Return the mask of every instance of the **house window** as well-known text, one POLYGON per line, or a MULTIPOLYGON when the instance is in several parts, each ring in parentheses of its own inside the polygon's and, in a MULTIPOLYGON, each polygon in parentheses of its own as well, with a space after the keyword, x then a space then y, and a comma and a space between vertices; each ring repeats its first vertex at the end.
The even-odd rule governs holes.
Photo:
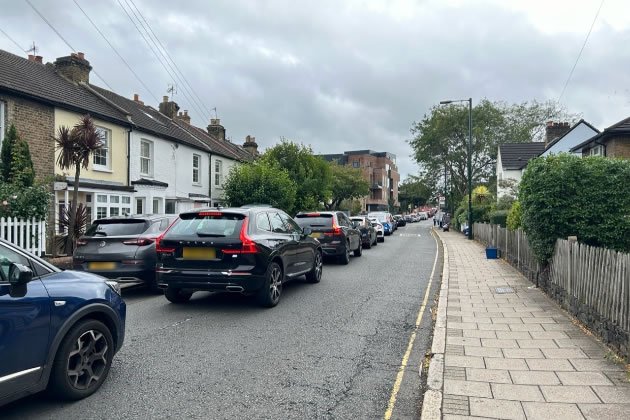
POLYGON ((110 217, 120 216, 120 209, 117 207, 110 207, 110 217))
POLYGON ((122 210, 122 215, 125 216, 129 216, 131 213, 131 208, 129 207, 124 207, 120 210, 122 210))
POLYGON ((168 198, 165 202, 165 213, 168 214, 176 214, 176 200, 170 199, 172 200, 168 200, 168 198))
POLYGON ((115 195, 111 195, 110 198, 110 203, 114 204, 118 204, 120 200, 120 197, 115 195))
POLYGON ((93 161, 94 169, 99 170, 109 170, 110 162, 110 151, 111 147, 110 134, 109 130, 100 127, 96 127, 96 131, 99 135, 101 137, 101 141, 103 145, 100 149, 96 150, 93 154, 93 161))
POLYGON ((193 170, 192 175, 194 184, 199 184, 200 182, 200 170, 201 156, 196 154, 193 154, 193 163, 192 161, 193 166, 193 170))
POLYGON ((159 198, 154 198, 152 203, 153 213, 154 214, 159 214, 160 212, 160 202, 159 198))
POLYGON ((103 195, 99 194, 98 196, 97 194, 97 202, 100 203, 106 203, 108 202, 107 195, 103 195))
POLYGON ((604 147, 603 145, 597 145, 589 150, 589 156, 605 156, 604 147))
POLYGON ((97 207, 97 219, 99 219, 107 217, 107 207, 97 207))
POLYGON ((137 198, 136 201, 136 214, 143 214, 144 210, 144 198, 137 198))
POLYGON ((353 167, 355 168, 359 168, 360 166, 360 162, 358 161, 353 161, 353 167))
POLYGON ((153 155, 153 143, 147 140, 141 140, 140 147, 140 171, 142 175, 151 176, 153 175, 152 157, 153 155))
POLYGON ((0 146, 1 146, 4 136, 5 131, 4 120, 5 110, 5 106, 3 102, 0 102, 0 146))
POLYGON ((127 196, 123 196, 121 197, 122 199, 122 203, 125 204, 130 204, 131 202, 131 197, 127 196))
POLYGON ((222 166, 222 161, 220 160, 216 160, 215 163, 215 186, 221 186, 223 181, 222 166))

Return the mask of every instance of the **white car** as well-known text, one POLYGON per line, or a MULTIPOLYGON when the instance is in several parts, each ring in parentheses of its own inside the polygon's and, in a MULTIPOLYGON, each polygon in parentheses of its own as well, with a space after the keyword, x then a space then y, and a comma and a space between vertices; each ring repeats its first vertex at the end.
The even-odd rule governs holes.
POLYGON ((369 218, 369 219, 376 230, 377 236, 377 241, 380 242, 384 242, 385 238, 385 231, 383 226, 379 221, 377 218, 369 218))
POLYGON ((422 220, 428 220, 428 214, 425 212, 419 212, 418 215, 419 215, 419 219, 422 220))

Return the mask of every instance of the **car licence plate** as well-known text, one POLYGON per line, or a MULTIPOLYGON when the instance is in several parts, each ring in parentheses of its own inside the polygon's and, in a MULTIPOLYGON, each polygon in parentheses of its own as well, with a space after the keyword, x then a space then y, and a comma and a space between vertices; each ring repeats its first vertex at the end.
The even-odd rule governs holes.
POLYGON ((310 236, 314 238, 320 238, 324 236, 324 234, 320 232, 314 232, 313 234, 312 232, 310 236))
POLYGON ((212 260, 216 259, 216 250, 213 248, 183 248, 183 258, 187 260, 212 260))
POLYGON ((92 263, 88 263, 88 269, 93 270, 110 270, 115 269, 116 265, 116 263, 112 262, 90 262, 92 263))

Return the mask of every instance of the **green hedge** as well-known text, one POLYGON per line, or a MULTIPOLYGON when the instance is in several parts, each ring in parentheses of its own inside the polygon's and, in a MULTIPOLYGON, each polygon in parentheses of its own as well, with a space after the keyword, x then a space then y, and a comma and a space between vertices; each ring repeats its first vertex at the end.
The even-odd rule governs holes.
POLYGON ((505 228, 507 224, 508 212, 508 210, 496 210, 492 212, 491 212, 489 217, 490 219, 490 223, 500 225, 505 228))
POLYGON ((580 242, 590 245, 608 248, 626 252, 630 251, 630 161, 608 159, 601 157, 593 157, 581 158, 575 155, 561 154, 530 161, 521 181, 519 199, 521 208, 523 229, 527 233, 529 241, 538 260, 543 263, 548 262, 552 255, 557 238, 564 238, 575 235, 580 242))
POLYGON ((30 219, 34 217, 39 220, 46 218, 50 201, 51 193, 47 186, 43 185, 37 185, 30 187, 23 188, 12 184, 2 183, 0 186, 0 217, 15 217, 23 219, 30 219))
POLYGON ((522 228, 522 219, 520 203, 519 201, 515 201, 508 213, 507 224, 508 229, 512 231, 522 228))

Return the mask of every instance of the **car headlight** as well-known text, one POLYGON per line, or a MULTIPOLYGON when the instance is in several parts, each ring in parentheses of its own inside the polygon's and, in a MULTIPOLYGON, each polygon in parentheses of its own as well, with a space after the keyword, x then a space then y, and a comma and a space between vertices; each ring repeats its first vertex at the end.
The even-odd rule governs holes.
POLYGON ((115 281, 110 280, 106 280, 105 283, 116 293, 120 296, 121 296, 121 287, 119 283, 115 281))

